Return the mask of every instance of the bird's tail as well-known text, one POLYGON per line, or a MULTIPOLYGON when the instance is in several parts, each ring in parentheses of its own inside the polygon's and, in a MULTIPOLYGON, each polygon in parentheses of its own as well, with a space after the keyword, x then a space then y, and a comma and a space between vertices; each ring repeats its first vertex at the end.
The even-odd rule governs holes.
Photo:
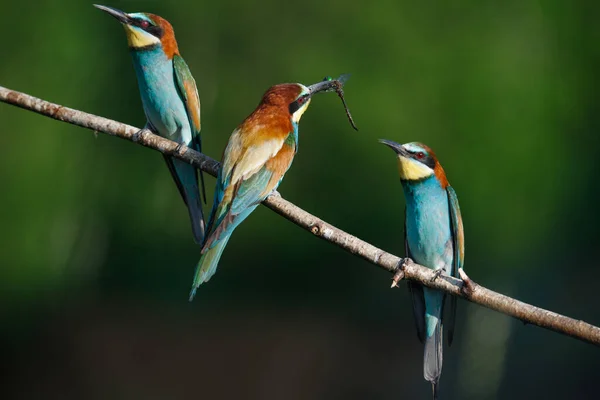
POLYGON ((193 284, 189 297, 189 301, 192 301, 199 286, 203 283, 208 281, 215 273, 223 251, 230 237, 229 234, 216 242, 213 247, 205 251, 202 255, 197 265, 195 272, 193 284))
POLYGON ((432 382, 432 386, 433 400, 438 400, 438 382, 432 382))
POLYGON ((188 209, 189 217, 191 222, 194 239, 197 244, 202 244, 205 236, 205 224, 202 206, 202 202, 198 182, 198 173, 196 168, 180 160, 169 157, 165 157, 173 178, 177 185, 181 195, 188 209))
POLYGON ((191 223, 194 240, 196 243, 201 245, 203 243, 205 234, 205 225, 202 208, 201 199, 198 192, 198 196, 193 195, 193 198, 187 198, 186 202, 191 223))
POLYGON ((431 336, 427 335, 425 340, 424 357, 424 378, 428 381, 432 383, 433 395, 434 400, 437 400, 439 379, 441 374, 443 357, 442 342, 442 326, 441 319, 438 319, 434 330, 431 336))

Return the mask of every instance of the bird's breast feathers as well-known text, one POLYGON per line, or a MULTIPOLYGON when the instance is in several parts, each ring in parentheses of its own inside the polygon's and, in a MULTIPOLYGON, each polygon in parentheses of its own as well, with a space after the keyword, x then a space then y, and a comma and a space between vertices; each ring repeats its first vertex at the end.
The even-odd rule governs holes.
POLYGON ((175 141, 189 144, 192 138, 190 120, 187 113, 186 106, 177 88, 172 60, 168 60, 160 48, 153 50, 141 52, 132 52, 133 59, 145 113, 149 121, 156 129, 160 135, 175 141))
POLYGON ((412 191, 408 191, 407 196, 406 228, 409 247, 416 261, 431 268, 436 268, 446 263, 452 263, 452 253, 448 251, 448 245, 451 241, 452 236, 450 225, 449 207, 446 192, 442 189, 434 178, 430 178, 412 186, 412 191))
POLYGON ((268 161, 265 166, 272 174, 269 182, 263 193, 267 195, 274 189, 275 189, 291 165, 296 151, 294 146, 285 143, 281 148, 277 154, 268 161))

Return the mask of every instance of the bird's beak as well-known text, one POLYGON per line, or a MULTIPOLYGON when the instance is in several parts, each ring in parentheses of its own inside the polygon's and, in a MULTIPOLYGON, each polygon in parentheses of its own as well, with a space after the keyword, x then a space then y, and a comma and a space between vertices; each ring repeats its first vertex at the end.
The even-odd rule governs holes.
POLYGON ((408 157, 408 153, 406 149, 402 145, 395 142, 383 139, 380 139, 379 142, 389 147, 393 150, 399 155, 404 157, 408 157))
POLYGON ((310 95, 311 97, 315 94, 321 92, 335 91, 336 90, 336 86, 335 81, 331 80, 332 81, 322 81, 309 86, 310 95))
POLYGON ((120 22, 124 24, 129 25, 131 21, 131 20, 127 13, 117 9, 101 5, 94 4, 94 8, 95 7, 109 14, 115 18, 120 22))
POLYGON ((311 96, 317 93, 334 91, 337 92, 341 91, 344 84, 349 78, 351 74, 343 74, 338 79, 334 79, 327 77, 322 81, 309 86, 310 94, 311 96))

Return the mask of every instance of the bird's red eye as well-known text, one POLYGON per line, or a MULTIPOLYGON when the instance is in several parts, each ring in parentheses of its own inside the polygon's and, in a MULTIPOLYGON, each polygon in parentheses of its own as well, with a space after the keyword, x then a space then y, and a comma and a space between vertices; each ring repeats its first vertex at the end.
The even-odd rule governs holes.
POLYGON ((145 20, 141 20, 140 23, 140 27, 144 28, 142 29, 148 28, 149 24, 149 22, 145 20))
POLYGON ((422 152, 418 152, 416 155, 417 158, 419 159, 423 159, 425 156, 426 155, 422 152))
POLYGON ((305 99, 304 97, 300 97, 300 99, 299 97, 297 101, 298 103, 299 104, 303 104, 305 100, 305 99))

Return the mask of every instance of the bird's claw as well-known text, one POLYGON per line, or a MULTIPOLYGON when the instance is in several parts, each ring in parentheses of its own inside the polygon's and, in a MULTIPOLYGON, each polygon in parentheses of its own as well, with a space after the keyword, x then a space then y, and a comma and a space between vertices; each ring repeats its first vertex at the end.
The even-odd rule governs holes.
POLYGON ((405 275, 404 270, 404 262, 405 264, 404 258, 398 265, 398 269, 396 273, 394 275, 392 279, 392 281, 391 288, 398 287, 398 282, 403 279, 405 275))
POLYGON ((460 277, 463 282, 463 286, 461 290, 467 295, 468 295, 473 292, 473 288, 474 284, 473 282, 468 275, 464 272, 463 268, 459 268, 458 271, 460 277))
POLYGON ((134 142, 140 142, 143 136, 144 129, 141 129, 134 133, 132 138, 134 142))
POLYGON ((398 282, 403 279, 405 275, 403 270, 399 270, 394 276, 392 280, 391 288, 398 287, 398 282))
POLYGON ((433 283, 444 271, 444 269, 443 268, 439 268, 434 270, 434 275, 431 279, 431 280, 429 281, 433 283))
POLYGON ((176 147, 174 151, 175 154, 181 154, 182 150, 185 145, 184 143, 179 143, 176 147))

